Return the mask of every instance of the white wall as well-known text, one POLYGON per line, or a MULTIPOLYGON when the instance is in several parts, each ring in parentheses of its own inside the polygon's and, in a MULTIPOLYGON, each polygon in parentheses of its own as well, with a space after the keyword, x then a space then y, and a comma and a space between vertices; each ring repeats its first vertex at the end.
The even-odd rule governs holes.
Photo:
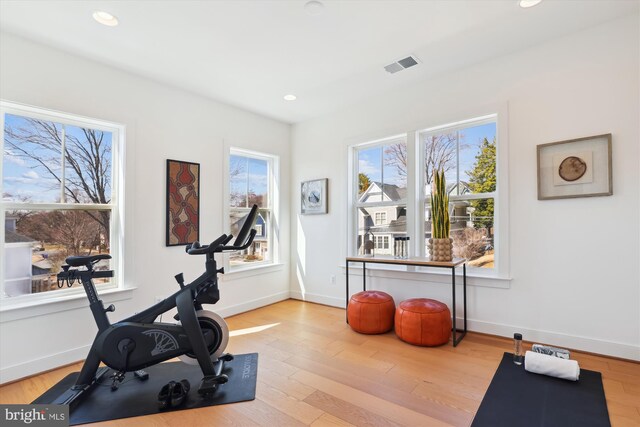
MULTIPOLYGON (((298 195, 301 180, 329 177, 330 213, 322 216, 299 216, 299 198, 292 197, 292 296, 344 307, 344 258, 346 254, 347 188, 347 145, 392 135, 398 131, 443 124, 497 111, 500 106, 508 105, 508 143, 511 280, 507 288, 470 286, 468 298, 470 329, 507 336, 522 331, 526 339, 640 360, 639 191, 639 18, 634 16, 599 26, 555 41, 415 85, 404 90, 378 96, 325 117, 310 120, 292 127, 292 193, 298 195), (613 196, 538 202, 536 191, 536 144, 607 133, 613 133, 613 196), (336 285, 331 283, 331 275, 338 278, 336 285)), ((396 274, 391 278, 371 278, 371 286, 391 292, 397 302, 410 296, 431 296, 450 303, 449 285, 427 285, 396 274)), ((362 278, 353 275, 355 284, 362 278)))
MULTIPOLYGON (((169 158, 201 163, 201 241, 209 242, 223 232, 223 184, 223 144, 280 155, 281 182, 289 182, 290 126, 116 70, 112 68, 6 34, 2 34, 0 49, 0 96, 7 100, 110 121, 126 125, 126 176, 125 283, 136 288, 131 299, 118 302, 116 312, 110 315, 111 319, 118 320, 154 303, 154 296, 166 296, 178 289, 173 276, 182 270, 190 281, 202 272, 204 258, 185 255, 183 247, 165 247, 165 160, 169 158)), ((89 311, 84 307, 10 322, 6 313, 0 314, 0 383, 84 358, 97 329, 89 311)), ((289 297, 289 195, 285 185, 280 206, 281 259, 286 266, 270 273, 220 282, 221 298, 215 309, 225 316, 289 297)))

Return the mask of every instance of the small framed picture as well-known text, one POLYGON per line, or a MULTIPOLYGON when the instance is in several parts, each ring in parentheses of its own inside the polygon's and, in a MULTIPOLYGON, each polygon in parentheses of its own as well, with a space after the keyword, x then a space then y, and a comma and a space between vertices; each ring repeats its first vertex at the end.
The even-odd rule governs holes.
POLYGON ((609 196, 613 194, 612 178, 612 141, 611 134, 600 135, 564 141, 542 144, 537 146, 537 167, 538 199, 543 200, 584 197, 609 196))
POLYGON ((327 194, 328 178, 301 182, 301 214, 326 214, 328 211, 327 194))

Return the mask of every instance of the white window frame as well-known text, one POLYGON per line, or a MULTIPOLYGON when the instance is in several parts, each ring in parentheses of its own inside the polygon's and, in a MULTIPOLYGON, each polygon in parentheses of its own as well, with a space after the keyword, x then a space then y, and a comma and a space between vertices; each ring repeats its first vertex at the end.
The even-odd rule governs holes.
MULTIPOLYGON (((0 221, 3 225, 0 229, 0 259, 5 260, 5 235, 4 224, 6 211, 16 209, 43 210, 111 210, 111 267, 114 271, 114 277, 109 283, 97 286, 98 293, 111 293, 124 290, 124 193, 123 189, 124 177, 124 155, 125 129, 124 125, 62 112, 0 100, 0 152, 4 154, 4 121, 7 114, 49 121, 67 125, 89 128, 112 133, 112 161, 111 204, 48 203, 24 203, 6 202, 0 197, 0 221)), ((83 297, 85 292, 82 286, 32 294, 4 298, 4 263, 0 262, 0 312, 13 309, 57 302, 62 302, 83 297)), ((3 180, 3 166, 4 160, 0 158, 0 194, 2 194, 3 180)))
MULTIPOLYGON (((266 230, 268 247, 271 252, 271 258, 268 260, 232 266, 230 263, 230 254, 223 254, 222 259, 222 263, 227 273, 223 278, 226 276, 231 277, 235 273, 249 272, 275 266, 280 264, 279 226, 280 222, 279 205, 279 196, 280 190, 279 186, 280 160, 278 155, 244 149, 233 146, 225 146, 224 177, 224 195, 223 230, 229 230, 231 225, 229 219, 231 210, 238 208, 232 208, 229 203, 230 197, 230 157, 234 155, 252 158, 260 160, 266 161, 268 166, 268 206, 260 208, 269 210, 270 214, 270 220, 268 221, 266 230)), ((248 213, 249 208, 245 208, 248 213)))
MULTIPOLYGON (((454 123, 420 130, 416 131, 416 142, 418 145, 417 150, 419 158, 419 185, 420 193, 419 197, 421 209, 419 209, 418 216, 418 232, 417 236, 424 236, 427 230, 423 229, 426 221, 425 213, 426 207, 429 202, 429 195, 426 191, 426 177, 425 162, 422 160, 425 155, 425 147, 421 140, 421 135, 438 135, 448 133, 456 132, 458 140, 456 172, 458 183, 460 174, 459 165, 459 132, 465 129, 492 123, 496 123, 496 153, 500 144, 498 140, 497 113, 485 116, 454 123)), ((494 230, 500 229, 496 224, 495 213, 498 208, 497 203, 498 187, 501 181, 497 178, 496 190, 492 192, 461 195, 449 195, 449 199, 450 203, 457 201, 467 201, 477 199, 494 199, 494 230)), ((494 268, 489 269, 480 267, 476 267, 466 266, 468 270, 484 271, 498 271, 500 262, 500 249, 497 244, 497 234, 494 238, 494 248, 496 255, 494 262, 494 268)), ((414 248, 419 256, 426 256, 426 252, 425 245, 420 245, 414 248)), ((422 239, 415 239, 422 241, 422 239)))
MULTIPOLYGON (((406 133, 397 133, 392 137, 379 138, 364 142, 353 139, 349 141, 347 161, 349 181, 347 211, 348 215, 347 230, 348 239, 346 249, 347 256, 358 256, 357 249, 358 222, 357 217, 358 150, 380 144, 402 137, 406 137, 408 162, 407 179, 406 217, 407 221, 407 235, 411 237, 410 253, 414 256, 425 256, 425 248, 419 236, 424 236, 425 208, 426 198, 424 188, 425 182, 424 167, 421 161, 424 155, 424 148, 420 142, 419 133, 426 131, 442 131, 455 126, 462 128, 471 127, 483 120, 496 122, 496 168, 497 182, 496 191, 492 193, 494 200, 494 243, 496 255, 494 268, 467 268, 468 284, 473 285, 508 289, 510 280, 509 216, 508 199, 509 195, 508 170, 508 102, 496 104, 488 111, 466 114, 469 119, 456 121, 454 115, 447 125, 428 126, 418 123, 406 126, 406 133)), ((445 283, 449 274, 438 270, 409 267, 402 267, 380 264, 367 267, 373 277, 415 280, 424 280, 421 276, 428 275, 430 281, 445 283)), ((474 196, 466 195, 461 198, 467 200, 474 196)), ((403 130, 396 126, 395 132, 403 130)), ((455 273, 461 276, 461 270, 455 273)))
MULTIPOLYGON (((351 207, 350 211, 348 249, 348 254, 362 255, 357 252, 357 237, 359 232, 358 225, 358 217, 357 213, 360 208, 367 208, 397 206, 405 206, 408 215, 408 197, 397 201, 361 202, 359 200, 360 196, 358 192, 359 180, 359 155, 359 151, 397 143, 406 143, 408 156, 410 155, 411 145, 408 140, 406 134, 397 134, 395 135, 372 141, 353 145, 350 148, 349 153, 350 159, 349 163, 351 167, 349 172, 351 185, 348 191, 348 195, 351 207)), ((410 181, 411 177, 410 172, 412 168, 408 168, 407 175, 407 194, 409 194, 410 181)), ((382 163, 381 181, 384 186, 384 166, 382 163)), ((407 227, 409 227, 409 221, 407 216, 407 227)))
POLYGON ((384 212, 376 212, 374 221, 375 225, 383 225, 385 224, 387 219, 386 216, 386 212, 382 211, 384 212))

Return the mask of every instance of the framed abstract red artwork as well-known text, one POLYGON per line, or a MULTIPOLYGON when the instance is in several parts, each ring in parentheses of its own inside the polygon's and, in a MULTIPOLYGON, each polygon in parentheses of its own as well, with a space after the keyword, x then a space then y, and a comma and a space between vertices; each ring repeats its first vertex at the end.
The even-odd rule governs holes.
POLYGON ((199 205, 200 189, 199 164, 167 159, 167 189, 166 236, 166 246, 176 246, 189 244, 199 239, 199 205))

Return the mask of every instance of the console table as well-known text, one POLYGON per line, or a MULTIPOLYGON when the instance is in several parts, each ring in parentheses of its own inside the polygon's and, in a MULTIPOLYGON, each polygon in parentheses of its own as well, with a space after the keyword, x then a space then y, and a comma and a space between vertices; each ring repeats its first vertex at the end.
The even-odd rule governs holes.
POLYGON ((345 308, 348 308, 349 298, 349 267, 350 263, 362 263, 362 268, 363 278, 362 283, 363 287, 363 291, 366 291, 366 264, 388 264, 408 266, 430 267, 437 268, 445 268, 451 270, 452 306, 452 325, 452 340, 454 348, 463 339, 467 331, 467 315, 466 292, 466 259, 455 259, 450 262, 438 262, 430 261, 426 258, 418 258, 398 259, 390 257, 346 257, 346 301, 345 308), (457 331, 456 322, 456 277, 455 272, 456 268, 462 266, 463 272, 463 329, 457 331), (461 333, 458 336, 457 332, 461 333))

